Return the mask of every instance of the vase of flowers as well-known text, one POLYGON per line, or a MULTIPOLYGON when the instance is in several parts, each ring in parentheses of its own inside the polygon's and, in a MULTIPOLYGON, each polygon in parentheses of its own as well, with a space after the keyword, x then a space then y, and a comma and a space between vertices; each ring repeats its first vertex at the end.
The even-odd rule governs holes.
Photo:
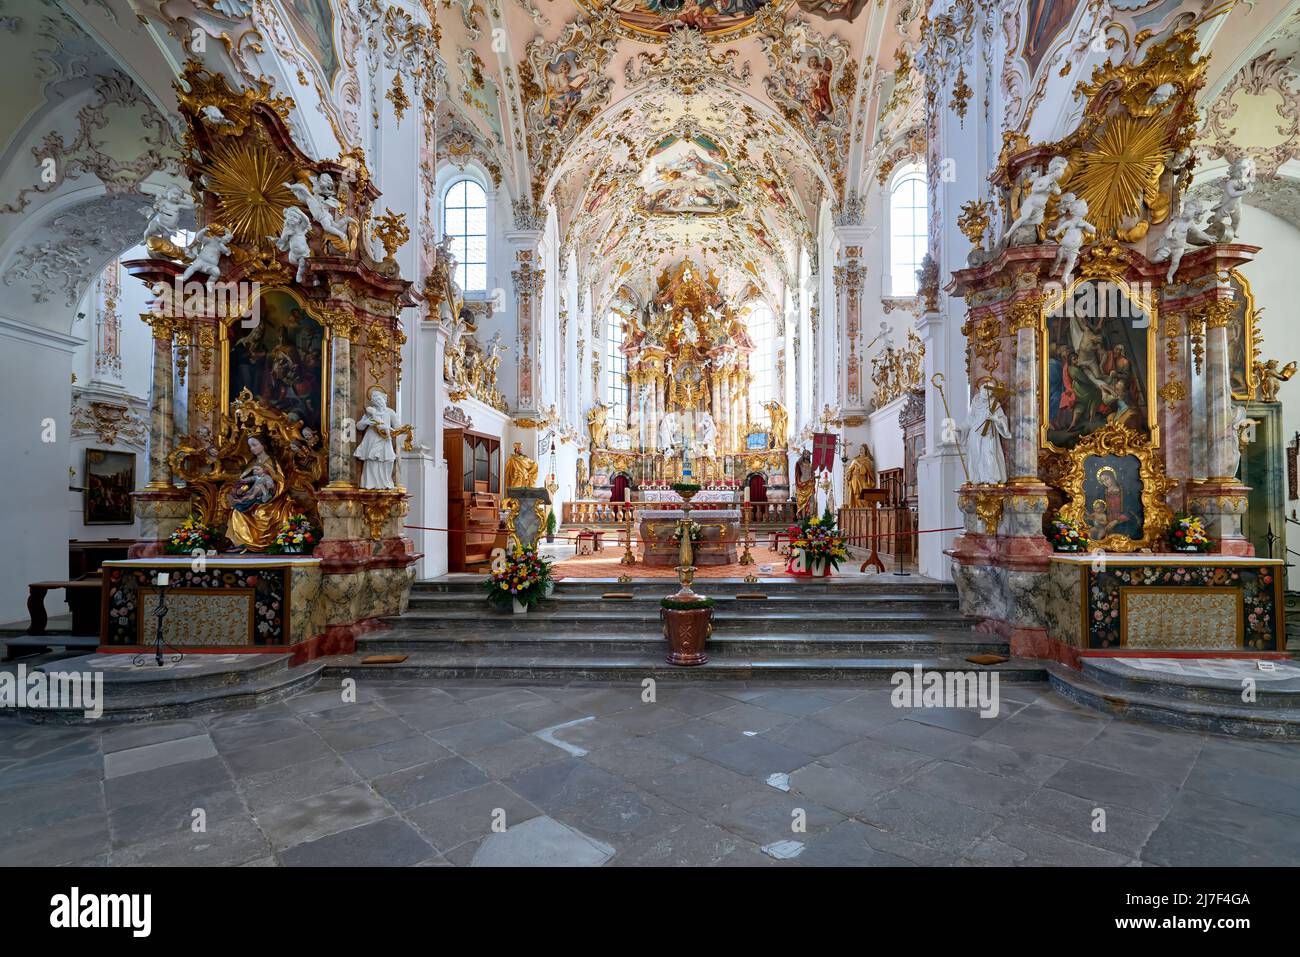
POLYGON ((847 557, 847 548, 845 540, 839 533, 833 516, 810 517, 799 526, 792 526, 789 530, 791 536, 790 557, 786 568, 788 574, 810 577, 829 577, 847 557))
POLYGON ((197 550, 204 554, 214 549, 220 540, 220 536, 217 531, 204 523, 196 516, 192 515, 187 518, 173 531, 164 547, 164 552, 168 554, 191 555, 197 550))
POLYGON ((1047 527, 1046 536, 1056 552, 1063 553, 1076 553, 1086 551, 1088 546, 1088 538, 1087 531, 1083 523, 1065 519, 1057 518, 1050 522, 1047 527))
POLYGON ((706 664, 709 660, 704 651, 705 644, 712 633, 712 619, 714 600, 706 597, 694 596, 688 599, 666 598, 661 600, 661 619, 663 623, 663 633, 669 644, 669 650, 665 659, 670 665, 691 666, 706 664))
POLYGON ((1186 514, 1180 514, 1175 517, 1168 530, 1167 537, 1168 546, 1172 551, 1200 553, 1208 552, 1213 544, 1202 524, 1200 517, 1186 514))
POLYGON ((516 545, 503 556, 494 561, 490 575, 484 582, 484 589, 489 602, 500 611, 510 610, 517 614, 522 614, 545 597, 551 580, 552 564, 540 556, 535 547, 516 545))
POLYGON ((699 493, 701 487, 698 483, 680 482, 671 483, 670 489, 678 494, 685 504, 688 506, 694 496, 699 493))
POLYGON ((267 553, 289 555, 310 555, 321 536, 321 530, 304 515, 296 512, 286 519, 272 544, 267 549, 267 553))

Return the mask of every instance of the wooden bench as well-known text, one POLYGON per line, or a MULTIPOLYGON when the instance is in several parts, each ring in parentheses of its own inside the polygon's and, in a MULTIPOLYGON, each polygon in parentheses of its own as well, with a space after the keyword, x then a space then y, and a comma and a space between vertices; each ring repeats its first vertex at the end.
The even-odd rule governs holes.
POLYGON ((65 589, 65 599, 72 613, 71 633, 75 635, 98 635, 100 611, 102 581, 98 575, 77 580, 47 581, 29 584, 29 594, 27 605, 31 621, 28 635, 40 636, 45 634, 48 623, 48 614, 45 608, 45 596, 50 590, 65 589))

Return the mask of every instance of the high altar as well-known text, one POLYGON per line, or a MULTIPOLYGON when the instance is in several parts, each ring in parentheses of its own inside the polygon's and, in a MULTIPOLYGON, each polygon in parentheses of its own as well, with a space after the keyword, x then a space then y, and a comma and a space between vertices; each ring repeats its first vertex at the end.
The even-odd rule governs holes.
POLYGON ((239 92, 192 61, 176 85, 197 222, 195 239, 183 248, 151 223, 146 235, 150 257, 124 264, 155 296, 151 312, 140 317, 152 327, 154 343, 148 486, 137 495, 143 535, 131 550, 132 560, 105 569, 103 650, 120 650, 151 641, 160 570, 169 573, 168 593, 175 606, 163 637, 176 647, 244 651, 287 650, 298 659, 350 651, 355 634, 406 608, 417 557, 402 529, 407 497, 395 471, 399 445, 410 451, 412 432, 389 406, 401 381, 402 309, 416 304, 392 254, 409 238, 403 217, 372 212, 378 195, 359 150, 330 161, 312 161, 295 145, 286 125, 292 103, 263 84, 239 92), (212 532, 218 544, 207 553, 163 557, 172 532, 188 517, 212 532), (294 516, 316 529, 309 555, 266 554, 294 516), (212 627, 194 630, 199 619, 213 619, 212 627))
POLYGON ((660 274, 652 294, 640 311, 624 311, 625 331, 622 350, 627 359, 631 401, 626 428, 611 428, 607 407, 598 404, 589 414, 590 480, 595 498, 608 498, 618 476, 627 484, 654 490, 682 480, 711 485, 727 497, 736 498, 749 477, 757 475, 776 501, 788 494, 787 464, 788 420, 784 406, 774 401, 767 406, 768 422, 753 421, 750 415, 750 355, 755 349, 743 322, 719 289, 718 276, 686 260, 660 274))
POLYGON ((976 247, 948 290, 966 301, 967 366, 972 400, 964 438, 967 482, 959 492, 966 528, 950 552, 963 611, 1011 639, 1012 652, 1076 663, 1080 655, 1134 652, 1268 653, 1283 650, 1282 562, 1258 557, 1242 526, 1250 504, 1265 493, 1240 481, 1241 451, 1259 438, 1251 427, 1259 385, 1271 368, 1261 361, 1246 275, 1258 247, 1237 241, 1240 198, 1254 186, 1249 159, 1232 164, 1213 210, 1188 197, 1196 121, 1195 97, 1206 71, 1191 30, 1153 45, 1140 62, 1100 66, 1076 91, 1084 107, 1079 127, 1059 142, 1034 144, 1009 132, 993 180, 993 202, 968 202, 958 223, 976 247), (1212 555, 1171 552, 1169 529, 1176 512, 1198 516, 1214 542, 1212 555), (1055 554, 1044 535, 1045 521, 1060 517, 1083 524, 1088 542, 1081 555, 1055 554), (999 207, 1004 228, 985 241, 999 207))

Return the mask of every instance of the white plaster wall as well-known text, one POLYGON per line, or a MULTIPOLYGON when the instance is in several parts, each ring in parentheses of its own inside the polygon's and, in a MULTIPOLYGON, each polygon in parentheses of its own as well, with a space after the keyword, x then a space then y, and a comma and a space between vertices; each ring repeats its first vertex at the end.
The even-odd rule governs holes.
MULTIPOLYGON (((875 457, 877 471, 881 472, 886 470, 902 468, 904 463, 904 451, 902 430, 898 421, 900 412, 906 399, 901 397, 872 412, 869 422, 870 447, 875 457)), ((851 458, 860 450, 855 445, 848 450, 851 458)))

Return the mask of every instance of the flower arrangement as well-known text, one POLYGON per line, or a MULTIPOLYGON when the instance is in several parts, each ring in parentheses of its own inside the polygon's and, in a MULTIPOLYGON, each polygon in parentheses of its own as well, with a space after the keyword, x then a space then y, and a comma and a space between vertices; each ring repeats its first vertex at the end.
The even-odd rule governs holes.
MULTIPOLYGON (((690 541, 695 542, 699 541, 702 535, 702 527, 696 522, 692 520, 685 524, 689 534, 690 541)), ((683 526, 679 524, 672 533, 671 541, 680 543, 682 536, 683 526)))
POLYGON ((1169 528, 1167 535, 1168 544, 1171 550, 1186 552, 1209 552, 1212 542, 1202 525, 1199 517, 1180 513, 1174 519, 1169 528))
POLYGON ((834 517, 823 516, 807 518, 799 527, 791 526, 789 530, 792 538, 791 551, 794 556, 803 555, 805 566, 811 567, 815 562, 822 562, 831 569, 838 569, 839 565, 847 558, 847 548, 845 540, 838 532, 834 517))
POLYGON ((534 546, 521 547, 517 545, 493 562, 491 573, 482 586, 491 605, 503 610, 509 609, 515 601, 528 608, 544 599, 552 574, 552 564, 541 557, 534 546))
POLYGON ((191 515, 182 522, 171 534, 164 550, 167 554, 192 555, 196 549, 205 553, 214 549, 220 540, 220 536, 217 531, 204 523, 197 516, 191 515))
POLYGON ((1086 528, 1082 522, 1058 518, 1048 524, 1046 536, 1056 552, 1081 552, 1087 549, 1089 540, 1086 528))
POLYGON ((321 530, 312 524, 306 516, 300 513, 294 513, 286 519, 272 544, 267 549, 267 553, 280 554, 310 554, 321 537, 321 530))

